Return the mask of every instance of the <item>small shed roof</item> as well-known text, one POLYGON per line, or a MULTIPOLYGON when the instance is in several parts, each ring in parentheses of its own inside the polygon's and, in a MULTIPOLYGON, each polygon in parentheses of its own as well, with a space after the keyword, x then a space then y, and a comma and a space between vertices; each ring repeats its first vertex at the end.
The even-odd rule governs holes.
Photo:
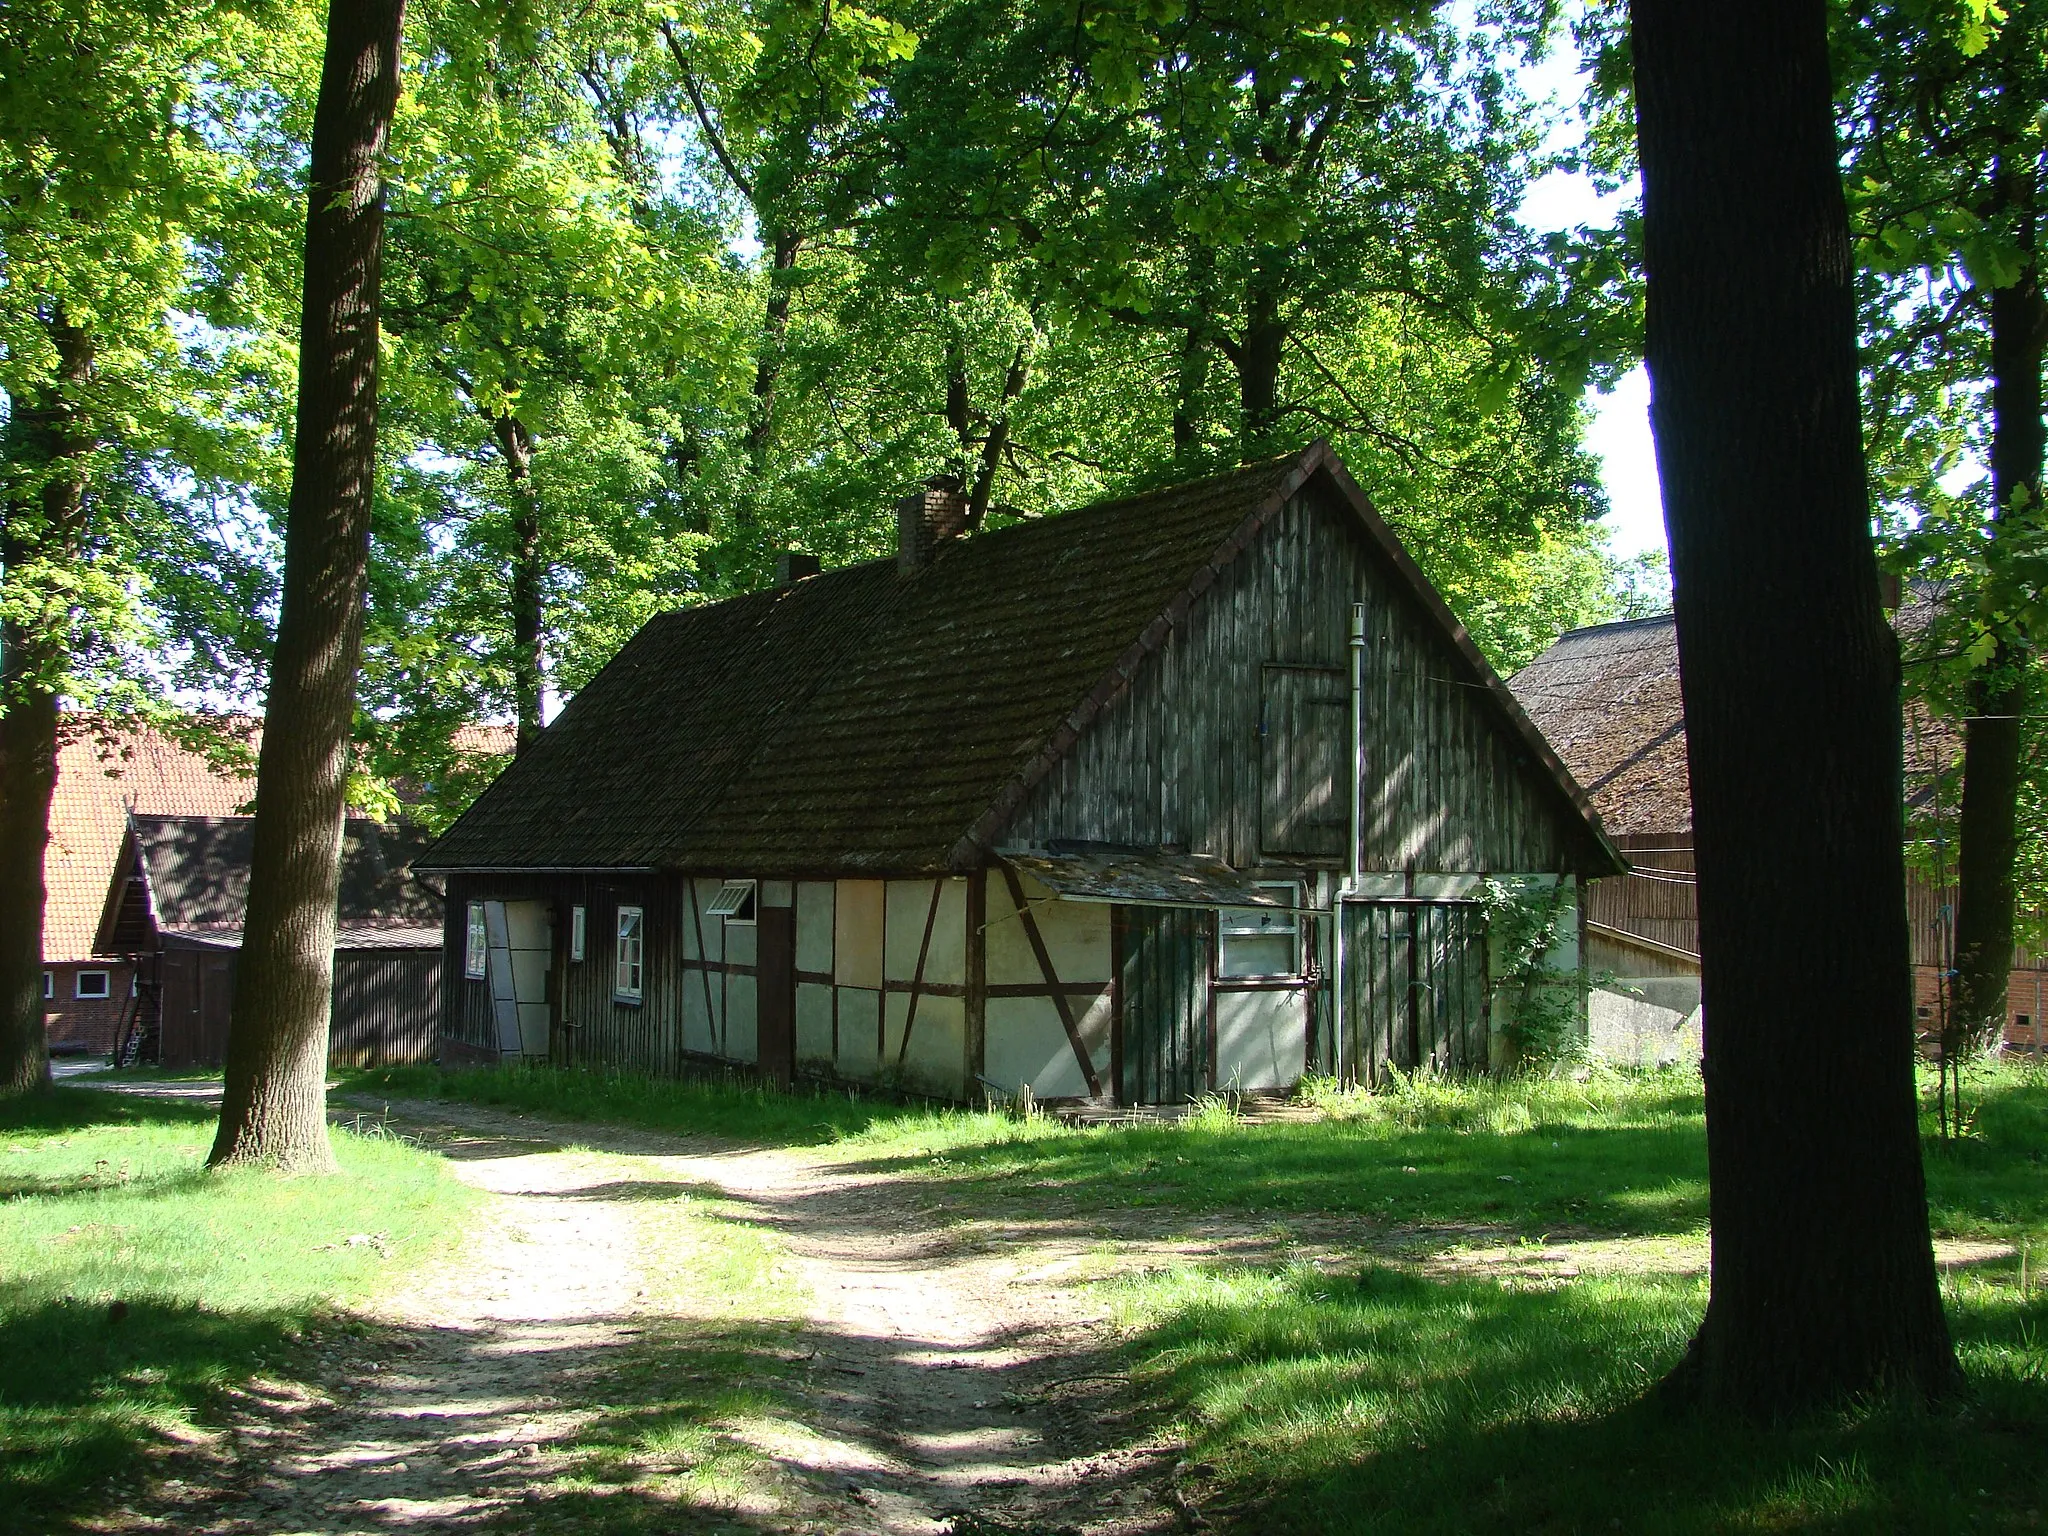
POLYGON ((1185 619, 1190 606, 1282 506, 1313 479, 1358 522, 1492 695, 1505 723, 1558 785, 1560 814, 1585 820, 1594 841, 1605 843, 1577 786, 1325 444, 1226 474, 947 542, 926 567, 905 573, 892 557, 725 601, 654 617, 418 862, 421 869, 527 871, 690 869, 769 875, 936 872, 979 864, 1026 793, 1185 619))
MULTIPOLYGON (((173 936, 214 946, 238 946, 246 905, 255 818, 246 816, 132 816, 116 875, 106 893, 95 949, 102 953, 122 953, 146 947, 156 938, 173 936)), ((409 864, 427 840, 417 829, 352 818, 345 824, 337 913, 341 935, 337 948, 440 946, 441 899, 411 875, 409 864)))

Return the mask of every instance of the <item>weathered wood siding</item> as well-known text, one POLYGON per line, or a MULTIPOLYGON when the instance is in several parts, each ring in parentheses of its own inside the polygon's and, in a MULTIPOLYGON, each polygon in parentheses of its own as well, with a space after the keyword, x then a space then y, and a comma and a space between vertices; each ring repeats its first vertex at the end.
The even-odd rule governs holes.
POLYGON ((1243 868, 1341 863, 1346 798, 1340 786, 1305 782, 1341 762, 1344 749, 1350 606, 1367 604, 1363 866, 1374 871, 1538 871, 1574 867, 1590 855, 1585 832, 1425 613, 1347 518, 1309 492, 1289 505, 1211 587, 1162 649, 1027 799, 1002 840, 1007 847, 1042 847, 1057 839, 1079 839, 1147 847, 1181 845, 1243 868), (1335 753, 1290 738, 1323 714, 1335 753))
POLYGON ((362 1067, 405 1065, 432 1061, 436 1054, 436 1035, 439 1022, 443 956, 433 951, 368 949, 335 953, 329 1064, 362 1067))

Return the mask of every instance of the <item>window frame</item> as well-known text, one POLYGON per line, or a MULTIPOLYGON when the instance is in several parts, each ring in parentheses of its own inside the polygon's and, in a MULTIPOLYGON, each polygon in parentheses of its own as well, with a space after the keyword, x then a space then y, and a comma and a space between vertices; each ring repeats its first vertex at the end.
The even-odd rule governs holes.
POLYGON ((55 1001, 55 979, 53 970, 45 969, 42 973, 43 986, 42 991, 42 996, 45 1001, 55 1001))
POLYGON ((465 923, 464 977, 468 980, 483 980, 487 977, 489 944, 486 904, 482 901, 469 901, 467 905, 465 923))
POLYGON ((587 947, 587 906, 583 904, 572 904, 570 911, 570 925, 568 959, 572 962, 582 962, 586 959, 587 947))
POLYGON ((706 906, 704 916, 722 918, 727 924, 752 925, 756 924, 759 905, 759 881, 755 879, 731 879, 723 882, 720 889, 706 906))
POLYGON ((111 970, 94 968, 74 971, 73 1001, 96 1001, 107 1000, 112 997, 111 970), (99 983, 99 990, 89 992, 84 989, 87 977, 96 977, 99 983))
POLYGON ((613 1001, 638 1005, 644 1002, 645 964, 645 910, 643 905, 623 903, 616 908, 613 1001))
POLYGON ((1243 982, 1298 981, 1306 975, 1305 936, 1300 907, 1300 888, 1297 881, 1255 881, 1255 888, 1282 893, 1287 905, 1275 915, 1284 919, 1285 927, 1270 926, 1263 918, 1257 927, 1241 920, 1236 925, 1231 922, 1232 913, 1272 913, 1272 908, 1223 907, 1218 910, 1216 928, 1217 937, 1216 980, 1220 984, 1243 982), (1228 969, 1227 952, 1231 938, 1271 939, 1280 937, 1291 939, 1290 969, 1282 971, 1257 971, 1235 972, 1228 969))

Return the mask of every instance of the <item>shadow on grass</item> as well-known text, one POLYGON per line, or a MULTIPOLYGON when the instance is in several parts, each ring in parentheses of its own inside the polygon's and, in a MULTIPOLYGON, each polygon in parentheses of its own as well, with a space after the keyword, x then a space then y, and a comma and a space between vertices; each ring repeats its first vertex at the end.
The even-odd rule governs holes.
POLYGON ((207 1417, 226 1391, 267 1370, 287 1370, 302 1356, 300 1316, 239 1314, 137 1301, 116 1320, 103 1302, 24 1300, 18 1286, 0 1288, 0 1530, 23 1531, 66 1529, 65 1520, 104 1507, 125 1482, 143 1475, 161 1476, 190 1455, 187 1420, 207 1417))
POLYGON ((1700 1229, 1707 1216, 1705 1148, 1698 1124, 1606 1129, 1560 1126, 1505 1137, 1441 1128, 1398 1130, 1333 1121, 1258 1125, 1129 1127, 1074 1132, 921 1156, 884 1156, 849 1165, 852 1172, 919 1173, 977 1205, 999 1205, 1008 1217, 1045 1200, 1104 1211, 1158 1208, 1196 1213, 1223 1208, 1282 1219, 1342 1213, 1401 1226, 1473 1227, 1523 1233, 1680 1234, 1700 1229))
POLYGON ((1207 1477, 1195 1501, 1227 1530, 1335 1533, 1488 1532, 1948 1531, 2038 1529, 2048 1478, 2038 1447, 2048 1428, 2048 1387, 2036 1338, 2048 1305, 2021 1306, 2016 1292, 1960 1311, 1956 1332, 1975 1387, 1971 1399, 1935 1413, 1866 1406, 1771 1429, 1664 1411, 1648 1390, 1680 1355, 1705 1294, 1696 1283, 1675 1280, 1581 1281, 1561 1287, 1521 1287, 1373 1269, 1343 1279, 1300 1272, 1257 1277, 1187 1276, 1133 1293, 1152 1320, 1130 1345, 1144 1387, 1183 1419, 1207 1477))
POLYGON ((86 1087, 61 1085, 46 1091, 0 1102, 0 1133, 21 1132, 49 1134, 122 1125, 209 1124, 217 1119, 216 1109, 185 1099, 170 1099, 104 1091, 86 1087))

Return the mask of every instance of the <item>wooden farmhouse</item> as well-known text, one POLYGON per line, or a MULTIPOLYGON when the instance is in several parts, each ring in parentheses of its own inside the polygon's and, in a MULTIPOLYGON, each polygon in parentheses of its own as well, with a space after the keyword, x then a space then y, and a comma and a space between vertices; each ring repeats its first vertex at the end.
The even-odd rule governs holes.
POLYGON ((1331 451, 1323 446, 1224 476, 967 536, 963 498, 943 481, 900 504, 898 556, 786 580, 773 589, 653 618, 416 864, 447 879, 445 1061, 536 1059, 671 1072, 690 1060, 965 1099, 987 1092, 1125 1104, 1180 1103, 1213 1091, 1284 1092, 1310 1070, 1371 1079, 1390 1065, 1477 1069, 1501 1062, 1526 976, 1503 974, 1488 923, 1503 891, 1565 914, 1547 961, 1583 1007, 1576 912, 1581 882, 1623 868, 1582 793, 1331 451))
MULTIPOLYGON (((94 947, 100 956, 119 957, 137 981, 116 1049, 117 1059, 151 1061, 168 1068, 221 1065, 225 1055, 253 845, 253 818, 246 816, 131 816, 103 905, 94 947)), ((376 1066, 432 1060, 437 1052, 444 920, 439 895, 411 876, 407 863, 425 842, 416 829, 351 817, 344 826, 330 1023, 330 1061, 337 1065, 376 1066)))

